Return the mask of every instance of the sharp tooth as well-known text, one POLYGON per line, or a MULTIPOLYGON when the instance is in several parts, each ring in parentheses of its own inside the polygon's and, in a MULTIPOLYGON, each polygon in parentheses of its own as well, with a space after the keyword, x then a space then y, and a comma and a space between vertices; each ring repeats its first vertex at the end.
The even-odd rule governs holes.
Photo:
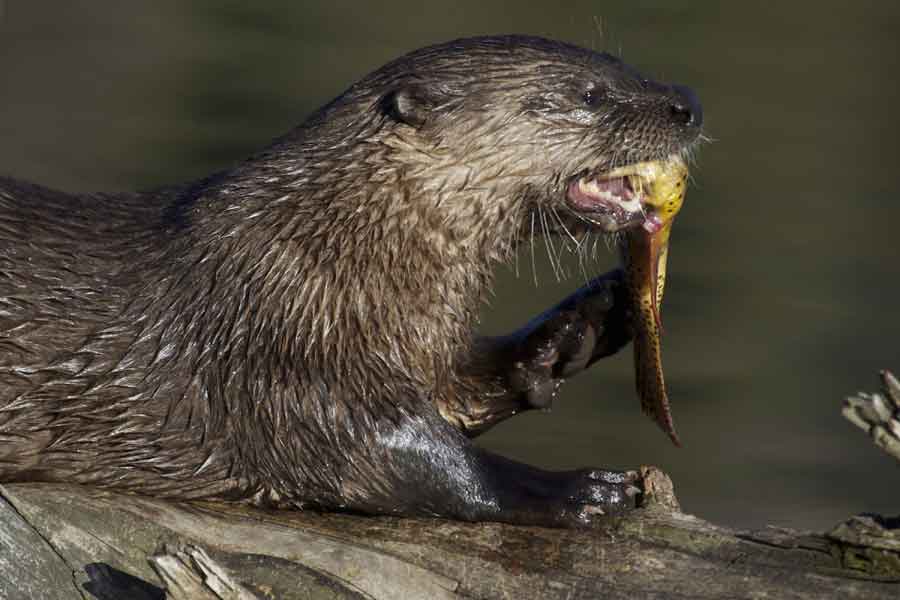
POLYGON ((636 196, 639 197, 643 196, 643 186, 644 180, 640 177, 636 175, 629 175, 628 178, 629 183, 636 196))
POLYGON ((634 212, 641 209, 641 204, 638 196, 634 195, 636 196, 631 196, 630 200, 626 201, 619 201, 620 205, 624 208, 630 212, 634 212))

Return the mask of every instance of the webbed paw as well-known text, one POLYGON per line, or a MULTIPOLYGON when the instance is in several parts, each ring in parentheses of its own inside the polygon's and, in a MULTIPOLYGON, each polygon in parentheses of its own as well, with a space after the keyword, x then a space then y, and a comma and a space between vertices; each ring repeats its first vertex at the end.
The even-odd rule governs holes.
POLYGON ((576 526, 584 526, 590 524, 597 516, 620 514, 635 507, 635 498, 642 490, 636 485, 639 481, 639 473, 632 471, 621 472, 595 469, 585 469, 558 474, 565 475, 566 479, 559 488, 559 497, 555 499, 557 519, 561 525, 576 526))
POLYGON ((520 334, 509 379, 512 388, 523 393, 529 406, 536 408, 546 408, 551 405, 564 381, 587 367, 598 359, 614 353, 632 338, 627 322, 625 293, 621 270, 616 270, 595 280, 534 321, 520 334))

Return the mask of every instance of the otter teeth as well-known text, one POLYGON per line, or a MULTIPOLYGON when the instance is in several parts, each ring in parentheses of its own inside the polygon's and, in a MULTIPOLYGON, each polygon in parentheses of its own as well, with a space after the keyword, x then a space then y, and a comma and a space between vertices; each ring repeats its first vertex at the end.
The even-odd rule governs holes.
POLYGON ((642 208, 640 200, 640 195, 630 188, 625 178, 621 177, 600 179, 589 178, 582 178, 569 187, 569 197, 578 208, 589 211, 595 211, 599 209, 617 209, 629 214, 640 212, 642 208))

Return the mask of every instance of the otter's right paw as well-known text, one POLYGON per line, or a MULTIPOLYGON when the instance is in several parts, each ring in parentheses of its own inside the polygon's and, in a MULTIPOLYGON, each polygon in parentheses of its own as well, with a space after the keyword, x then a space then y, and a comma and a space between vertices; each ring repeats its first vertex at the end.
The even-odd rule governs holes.
POLYGON ((559 525, 568 526, 585 526, 590 524, 595 517, 605 515, 620 514, 635 507, 635 497, 642 491, 637 485, 640 476, 634 471, 621 472, 596 469, 585 469, 563 473, 557 473, 561 478, 550 502, 554 516, 559 525))
POLYGON ((641 493, 639 473, 632 471, 611 471, 599 469, 583 469, 559 472, 542 470, 497 456, 484 453, 484 465, 490 467, 485 471, 486 481, 496 491, 501 515, 493 515, 493 519, 514 523, 558 527, 585 527, 599 516, 619 514, 635 507, 636 496, 641 493))
POLYGON ((595 280, 531 323, 519 334, 509 379, 513 389, 524 394, 527 404, 534 408, 546 408, 551 405, 565 379, 575 375, 600 358, 614 353, 630 340, 630 332, 627 324, 625 290, 621 282, 622 272, 617 270, 595 280))
POLYGON ((584 368, 591 356, 596 339, 596 333, 589 323, 575 311, 560 311, 550 317, 520 342, 510 375, 510 384, 515 390, 523 393, 528 406, 535 408, 548 408, 556 397, 561 386, 567 376, 584 368))

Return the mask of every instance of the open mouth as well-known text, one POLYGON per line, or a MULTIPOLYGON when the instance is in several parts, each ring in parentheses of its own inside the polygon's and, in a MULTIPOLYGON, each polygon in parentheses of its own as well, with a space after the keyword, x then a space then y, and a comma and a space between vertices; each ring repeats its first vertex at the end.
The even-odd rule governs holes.
POLYGON ((637 388, 643 412, 652 418, 669 436, 676 445, 680 445, 673 423, 661 362, 661 328, 660 309, 665 286, 669 239, 673 222, 683 203, 688 175, 687 165, 679 154, 673 154, 662 160, 635 163, 597 175, 587 175, 572 180, 567 187, 567 205, 581 219, 607 231, 616 231, 637 223, 617 239, 623 261, 625 286, 634 334, 633 342, 637 388))
POLYGON ((567 203, 582 218, 608 232, 613 232, 639 225, 643 226, 648 232, 653 233, 659 229, 661 223, 654 213, 653 208, 645 204, 645 190, 649 190, 654 179, 660 176, 662 162, 653 161, 626 165, 598 175, 591 174, 577 178, 570 182, 567 189, 567 203))

